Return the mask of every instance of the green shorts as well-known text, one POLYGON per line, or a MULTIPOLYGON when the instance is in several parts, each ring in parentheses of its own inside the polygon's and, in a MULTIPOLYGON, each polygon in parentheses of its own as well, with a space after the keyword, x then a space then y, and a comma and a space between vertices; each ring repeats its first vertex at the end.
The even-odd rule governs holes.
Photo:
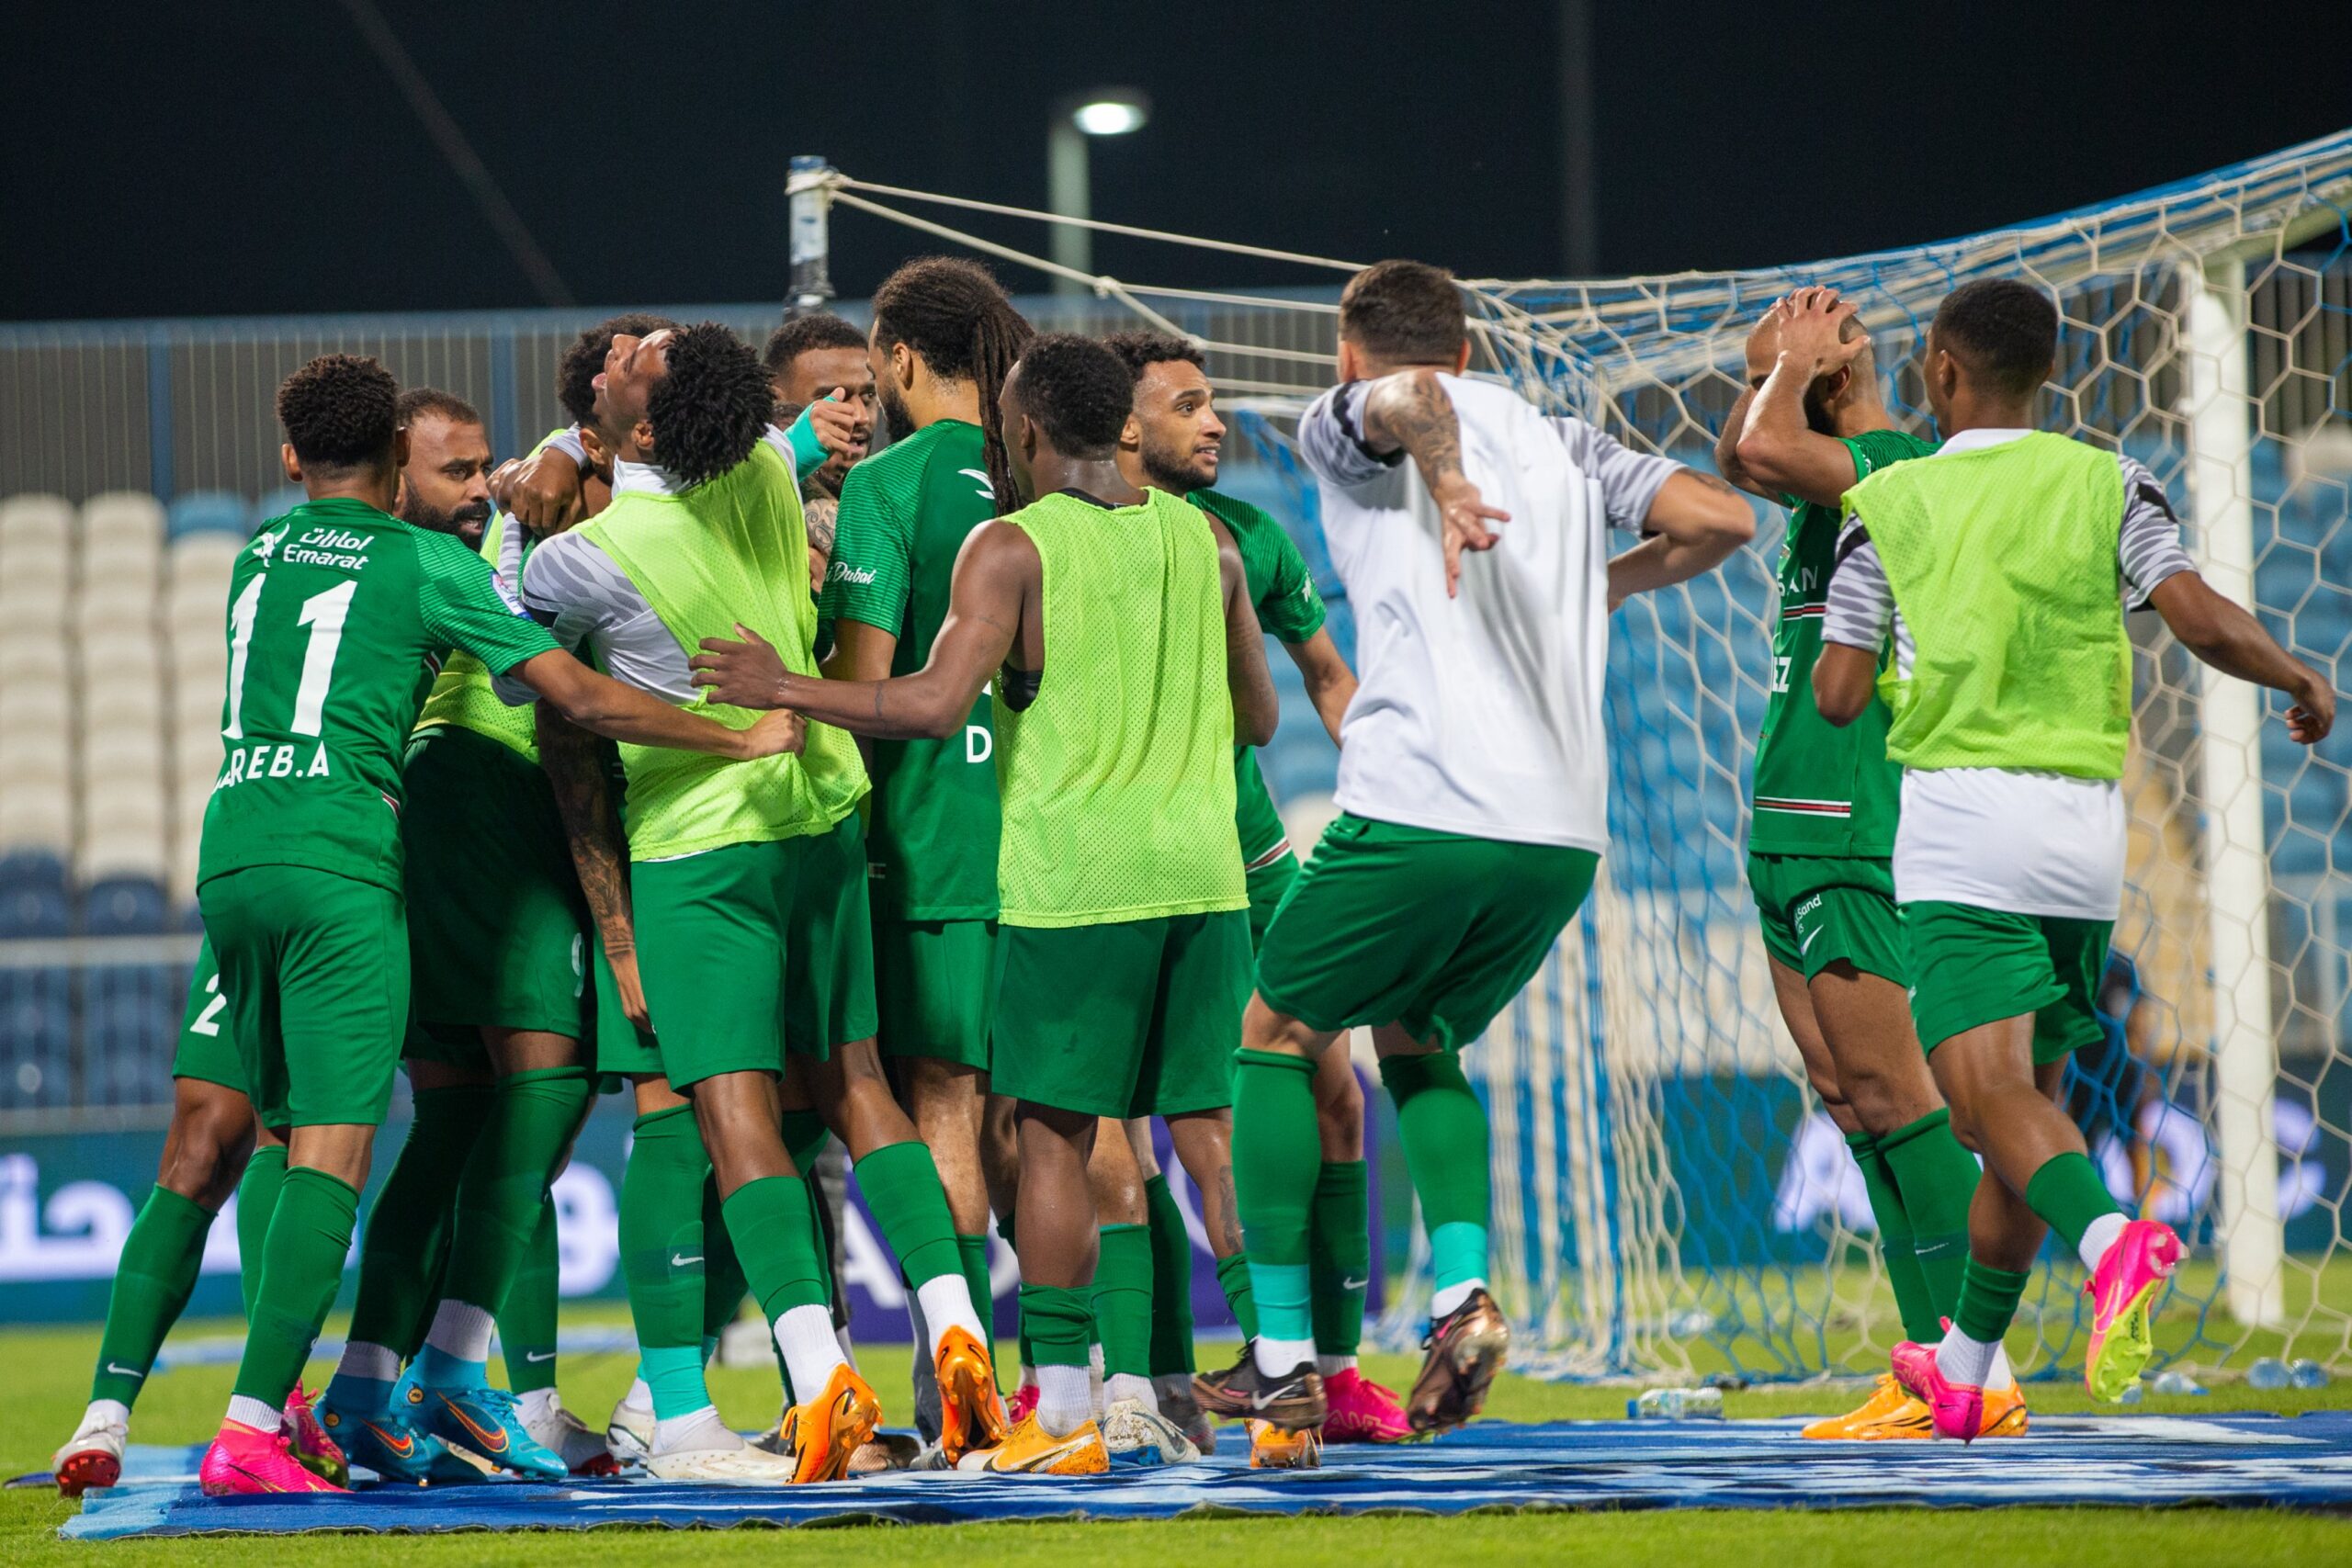
POLYGON ((592 929, 551 788, 540 768, 503 743, 457 726, 424 731, 410 744, 404 774, 407 799, 402 818, 414 1015, 422 1032, 455 1054, 427 1052, 455 1065, 481 1060, 479 1032, 485 1026, 584 1038, 590 1004, 586 961, 592 929))
POLYGON ((410 962, 401 897, 390 889, 322 870, 265 864, 213 875, 198 890, 204 923, 230 1002, 225 1017, 238 1047, 249 1092, 263 1123, 271 1127, 382 1123, 391 1092, 409 1011, 410 962))
POLYGON ((1477 1038, 1529 982, 1590 890, 1600 858, 1589 850, 1494 840, 1341 815, 1329 825, 1278 911, 1257 956, 1256 988, 1267 1006, 1322 1032, 1396 1023, 1416 1039, 1455 1050, 1477 1038))
MULTIPOLYGON (((591 964, 593 978, 593 1034, 596 1049, 595 1070, 604 1078, 662 1075, 664 1070, 655 1033, 639 1031, 625 1013, 612 968, 600 942, 592 943, 591 964)), ((599 1086, 605 1092, 616 1092, 618 1085, 609 1083, 599 1086)))
POLYGON ((1843 961, 1856 969, 1908 987, 1910 973, 1907 945, 1894 897, 1890 859, 1858 857, 1826 858, 1751 853, 1747 870, 1769 954, 1809 980, 1829 964, 1843 961))
POLYGON ((801 858, 797 840, 733 845, 674 859, 636 862, 631 869, 632 897, 640 977, 656 1030, 662 1072, 680 1089, 707 1077, 730 1071, 782 1072, 789 952, 786 938, 801 858))
POLYGON ((1232 1066, 1248 992, 1249 926, 1245 909, 1061 928, 1004 927, 1001 933, 1002 981, 995 1022, 992 1089, 1008 1097, 1059 1110, 1118 1118, 1182 1114, 1230 1106, 1232 1066))
POLYGON ((188 997, 172 1065, 172 1076, 211 1083, 246 1094, 248 1081, 228 1019, 229 998, 222 991, 218 964, 209 938, 200 944, 190 976, 188 997))
POLYGON ((877 1030, 873 934, 862 816, 852 810, 829 832, 793 840, 800 861, 786 936, 792 973, 786 995, 786 1044, 789 1054, 824 1061, 837 1046, 874 1037, 877 1030))
POLYGON ((907 921, 883 918, 873 921, 873 954, 879 1044, 886 1056, 939 1059, 986 1072, 990 1067, 990 1037, 1002 967, 1002 942, 995 920, 907 921))
POLYGON ((1902 905, 1914 965, 1912 1008, 1920 1041, 1929 1052, 1952 1036, 1985 1023, 2030 1013, 2034 1015, 2033 1060, 2042 1066, 2105 1038, 2095 1001, 2109 952, 2113 922, 2019 914, 1928 899, 1902 905))
POLYGON ((1253 954, 1261 946, 1279 906, 1299 875, 1299 863, 1284 840, 1278 853, 1245 870, 1250 903, 1248 912, 1253 954))

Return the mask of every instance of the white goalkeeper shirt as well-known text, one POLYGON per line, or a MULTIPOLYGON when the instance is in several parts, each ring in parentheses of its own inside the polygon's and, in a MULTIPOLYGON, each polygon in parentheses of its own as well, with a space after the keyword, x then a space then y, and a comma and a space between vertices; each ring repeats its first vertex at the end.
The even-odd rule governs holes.
POLYGON ((1367 382, 1343 385, 1318 398, 1299 424, 1298 449, 1319 482, 1320 514, 1330 558, 1354 610, 1359 688, 1344 716, 1336 805, 1361 818, 1499 840, 1606 850, 1607 762, 1601 705, 1607 650, 1606 526, 1639 530, 1660 487, 1680 465, 1633 451, 1580 420, 1546 415, 1507 387, 1441 376, 1458 416, 1464 471, 1488 502, 1510 513, 1494 549, 1463 556, 1459 597, 1447 596, 1440 514, 1418 472, 1400 454, 1375 454, 1360 435, 1367 382))

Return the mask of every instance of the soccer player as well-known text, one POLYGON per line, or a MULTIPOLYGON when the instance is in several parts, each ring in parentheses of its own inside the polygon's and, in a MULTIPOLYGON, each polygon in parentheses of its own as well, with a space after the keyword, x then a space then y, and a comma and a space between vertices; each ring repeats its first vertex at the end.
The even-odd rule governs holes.
POLYGON ((408 460, 404 463, 394 513, 414 527, 455 535, 470 548, 480 549, 493 511, 488 486, 492 455, 485 424, 472 406, 456 395, 434 387, 404 389, 397 403, 397 417, 410 437, 408 460))
POLYGON ((1088 1361, 1097 1225, 1086 1168, 1100 1120, 1155 1113, 1176 1120, 1222 1111, 1229 1094, 1226 1048, 1238 1021, 1233 971, 1247 960, 1247 891, 1233 818, 1231 743, 1271 737, 1277 707, 1239 558, 1220 524, 1172 496, 1131 486, 1115 458, 1132 401, 1132 377, 1102 344, 1061 334, 1031 341, 999 396, 1008 458, 1024 508, 974 529, 959 554, 946 614, 923 668, 880 682, 808 679, 757 637, 706 640, 695 677, 725 704, 796 709, 880 739, 954 737, 992 676, 1005 695, 996 739, 1003 817, 999 866, 1004 1001, 995 1021, 994 1085, 1017 1101, 1022 1167, 1015 1236, 1023 1268, 1022 1306, 1040 1374, 1038 1404, 978 1466, 999 1471, 1099 1473, 1109 1460, 1093 1416, 1088 1361))
POLYGON ((1360 688, 1345 723, 1335 819, 1265 934, 1235 1073, 1235 1172, 1260 1330, 1233 1368, 1195 1380, 1204 1407, 1301 1431, 1328 1414, 1314 1344, 1309 1230, 1322 1160, 1312 1083, 1321 1057, 1350 1026, 1371 1025, 1433 1253, 1436 1286, 1427 1359, 1407 1404, 1417 1430, 1444 1429, 1475 1416, 1507 1348, 1508 1328, 1487 1290, 1487 1122, 1456 1056, 1531 978, 1590 887, 1606 839, 1602 682, 1608 604, 1709 570, 1753 535, 1749 505, 1723 481, 1625 448, 1582 420, 1547 416, 1506 387, 1463 378, 1470 350, 1463 305, 1451 274, 1419 263, 1389 260, 1357 274, 1341 292, 1338 386, 1301 421, 1298 446, 1319 484, 1323 529, 1357 616, 1360 688), (1605 526, 1657 535, 1603 564, 1605 526))
MULTIPOLYGON (((1122 446, 1122 468, 1132 481, 1185 496, 1222 522, 1239 549, 1261 627, 1282 642, 1335 745, 1357 683, 1324 625, 1325 608, 1297 547, 1283 526, 1261 509, 1216 490, 1226 428, 1217 412, 1202 351, 1182 338, 1135 331, 1108 339, 1136 378, 1136 407, 1122 446)), ((1310 1229, 1317 1355, 1330 1410, 1320 1438, 1334 1442, 1402 1440, 1412 1433, 1395 1393, 1362 1376, 1356 1363, 1370 1265, 1368 1186, 1363 1158, 1362 1090, 1345 1051, 1326 1052, 1314 1078, 1318 1131, 1323 1148, 1310 1229)), ((1153 1364, 1163 1410, 1192 1406, 1191 1246, 1165 1179, 1153 1173, 1148 1184, 1153 1273, 1153 1364)), ((1249 884, 1253 949, 1297 874, 1297 861, 1250 747, 1236 746, 1237 825, 1249 884)), ((1210 1236, 1219 1276, 1247 1338, 1256 1328, 1240 1232, 1228 1204, 1204 1205, 1224 1222, 1210 1236)), ((1303 1439, 1261 1424, 1255 1437, 1276 1448, 1303 1439)), ((1136 1151, 1149 1155, 1148 1130, 1136 1151)))
POLYGON ((788 426, 804 407, 831 396, 844 404, 854 414, 846 443, 804 479, 804 489, 828 498, 838 497, 849 468, 865 457, 872 434, 877 401, 875 373, 868 359, 866 335, 837 315, 813 311, 786 321, 770 334, 762 355, 776 401, 775 423, 788 426))
POLYGON ((741 759, 773 755, 799 741, 797 728, 732 729, 634 692, 580 665, 521 614, 489 565, 454 538, 414 529, 390 514, 405 451, 392 378, 372 360, 327 355, 300 368, 278 390, 286 471, 309 498, 241 554, 232 579, 223 769, 205 816, 198 890, 249 1089, 263 1124, 285 1131, 288 1164, 261 1245, 262 1270, 230 1410, 198 1472, 209 1495, 341 1490, 295 1461, 282 1411, 336 1290, 408 1016, 409 958, 401 900, 400 752, 435 669, 452 644, 517 677, 579 723, 622 739, 741 759))
MULTIPOLYGON (((797 1401, 783 1424, 797 1482, 835 1479, 873 1432, 880 1409, 835 1339, 813 1208, 802 1176, 827 1127, 781 1093, 809 1078, 856 1157, 861 1186, 924 1305, 946 1409, 943 1438, 950 1450, 986 1445, 1001 1422, 990 1366, 932 1158, 889 1096, 873 1049, 871 955, 856 805, 867 784, 851 737, 819 726, 801 758, 729 773, 624 746, 627 819, 640 970, 668 1083, 685 1096, 712 1165, 726 1230, 782 1352, 797 1401)), ((705 324, 615 343, 601 388, 600 429, 614 450, 614 502, 592 521, 540 546, 526 567, 525 599, 566 641, 585 641, 626 680, 671 702, 705 708, 686 669, 688 642, 743 625, 764 625, 810 676, 817 607, 807 591, 806 540, 786 433, 770 433, 771 391, 755 356, 719 324, 705 324)), ((648 1362, 658 1427, 673 1417, 648 1362)))
MULTIPOLYGON (((871 682, 923 669, 949 606, 951 576, 960 547, 974 529, 1013 505, 997 400, 1006 375, 1033 333, 990 274, 967 260, 927 257, 900 266, 875 292, 866 382, 875 388, 895 441, 850 470, 842 487, 831 559, 819 609, 834 639, 824 671, 831 678, 871 682)), ((989 690, 976 692, 964 724, 945 739, 873 739, 865 747, 874 786, 866 840, 879 1043, 915 1127, 938 1163, 972 1300, 987 1312, 989 1197, 980 1157, 1000 953, 997 883, 999 808, 989 690)), ((823 377, 794 389, 812 391, 844 367, 825 365, 823 377)), ((822 356, 804 351, 797 363, 804 370, 822 356)))
MULTIPOLYGON (((112 1486, 119 1477, 130 1412, 166 1335, 181 1314, 196 1285, 210 1226, 220 1206, 235 1192, 242 1285, 249 1310, 258 1283, 263 1238, 287 1159, 282 1136, 256 1126, 239 1052, 224 1027, 227 1005, 209 942, 199 946, 173 1065, 174 1105, 155 1183, 125 1239, 109 1300, 89 1404, 74 1433, 54 1456, 53 1472, 62 1495, 77 1497, 86 1489, 112 1486)), ((321 1446, 311 1457, 331 1474, 336 1469, 321 1446)), ((303 1413, 288 1408, 288 1424, 300 1425, 303 1413)))
MULTIPOLYGON (((1734 484, 1792 509, 1779 574, 1773 677, 1756 755, 1748 865, 1776 996, 1813 1084, 1860 1167, 1906 1337, 1927 1343, 1957 1311, 1977 1166, 1954 1137, 1910 1019, 1908 953, 1894 900, 1892 867, 1901 769, 1884 756, 1887 709, 1874 699, 1861 720, 1841 729, 1826 723, 1813 705, 1812 680, 1846 489, 1882 468, 1933 451, 1932 444, 1894 427, 1883 400, 1869 336, 1832 290, 1806 288, 1768 310, 1747 343, 1749 390, 1736 403, 1716 447, 1717 467, 1734 484)), ((1809 1438, 1929 1438, 1931 1414, 1887 1373, 1859 1409, 1804 1427, 1809 1438)), ((2026 1406, 2004 1359, 1988 1384, 1987 1436, 2024 1432, 2026 1406)))
POLYGON ((2177 522, 2155 479, 2130 457, 2032 428, 2034 399, 2053 366, 2060 318, 2045 293, 2017 279, 1979 279, 1958 288, 1939 305, 1925 341, 1924 388, 1945 443, 1937 454, 1878 471, 1851 488, 1813 686, 1820 714, 1833 724, 1851 724, 1882 694, 1891 714, 1885 750, 1904 769, 1893 878, 1911 945, 1914 1019, 1962 1143, 1984 1157, 1958 1313, 1939 1344, 1904 1342, 1893 1354, 1894 1375, 1931 1409, 1938 1433, 1973 1439, 1986 1425, 1986 1381, 2045 1233, 2053 1228, 2089 1271, 2093 1315, 2084 1379, 2095 1398, 2120 1398, 2152 1353, 2148 1319, 2183 1250, 2168 1226, 2120 1212, 2057 1099, 2068 1055, 2102 1038, 2095 1000, 2120 899, 2127 834, 2120 782, 2131 729, 2132 651, 2122 615, 2126 604, 2153 606, 2184 646, 2214 669, 2288 694, 2287 732, 2307 745, 2329 732, 2335 697, 2323 677, 2286 654, 2251 615, 2211 591, 2179 547, 2177 522))

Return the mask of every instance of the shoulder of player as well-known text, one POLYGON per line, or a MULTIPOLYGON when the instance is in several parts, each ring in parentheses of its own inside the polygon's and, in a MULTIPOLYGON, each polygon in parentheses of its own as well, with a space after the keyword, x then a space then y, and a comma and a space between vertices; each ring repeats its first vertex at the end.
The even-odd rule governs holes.
POLYGON ((1231 531, 1236 536, 1267 528, 1279 530, 1280 525, 1269 513, 1249 502, 1208 486, 1188 492, 1184 499, 1231 531))

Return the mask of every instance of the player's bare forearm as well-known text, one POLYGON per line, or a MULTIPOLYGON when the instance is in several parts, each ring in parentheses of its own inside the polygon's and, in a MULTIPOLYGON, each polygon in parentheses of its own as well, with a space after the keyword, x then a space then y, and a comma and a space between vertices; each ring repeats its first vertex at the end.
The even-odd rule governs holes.
POLYGON ((1227 542, 1220 549, 1221 572, 1224 580, 1227 678, 1237 743, 1256 747, 1269 743, 1279 723, 1279 702, 1266 658, 1264 636, 1249 595, 1245 573, 1237 551, 1227 542))
POLYGON ((1747 471, 1738 456, 1739 444, 1755 395, 1755 389, 1749 388, 1741 392, 1729 412, 1715 442, 1713 457, 1717 471, 1733 486, 1770 500, 1777 500, 1779 493, 1761 487, 1747 471))
POLYGON ((1711 536, 1695 542, 1685 542, 1660 535, 1612 558, 1608 565, 1608 597, 1612 609, 1634 594, 1651 592, 1692 579, 1715 568, 1737 550, 1742 541, 1727 535, 1711 536))
POLYGON ((1756 514, 1748 500, 1721 478, 1689 468, 1679 468, 1668 477, 1653 498, 1642 522, 1643 530, 1679 545, 1714 551, 1710 566, 1754 537, 1756 514))
POLYGON ((1825 640, 1811 676, 1815 707, 1832 726, 1842 728, 1859 717, 1868 707, 1875 693, 1879 660, 1878 652, 1825 640))
POLYGON ((1807 390, 1822 368, 1815 359, 1784 350, 1750 401, 1734 449, 1747 488, 1770 497, 1784 495, 1833 507, 1856 479, 1853 457, 1843 441, 1811 429, 1804 406, 1807 390))
POLYGON ((548 775, 566 832, 569 851, 585 899, 607 955, 634 951, 633 926, 628 898, 623 834, 607 789, 598 739, 565 719, 550 704, 535 704, 537 738, 542 769, 548 775))
POLYGON ((2325 679, 2283 649, 2251 613, 2211 588, 2196 570, 2184 570, 2168 577, 2149 594, 2148 604, 2160 614, 2177 638, 2200 660, 2228 675, 2285 693, 2294 701, 2287 718, 2291 738, 2307 745, 2325 737, 2332 728, 2335 704, 2335 691, 2325 679))
POLYGON ((1285 642, 1284 648, 1301 674, 1308 695, 1334 744, 1340 744, 1341 725, 1357 688, 1357 679, 1339 652, 1328 628, 1320 627, 1305 642, 1285 642))
POLYGON ((800 750, 805 729, 791 715, 768 716, 745 729, 735 729, 592 671, 569 655, 559 651, 537 654, 513 671, 574 725, 621 742, 715 755, 740 761, 800 750))

